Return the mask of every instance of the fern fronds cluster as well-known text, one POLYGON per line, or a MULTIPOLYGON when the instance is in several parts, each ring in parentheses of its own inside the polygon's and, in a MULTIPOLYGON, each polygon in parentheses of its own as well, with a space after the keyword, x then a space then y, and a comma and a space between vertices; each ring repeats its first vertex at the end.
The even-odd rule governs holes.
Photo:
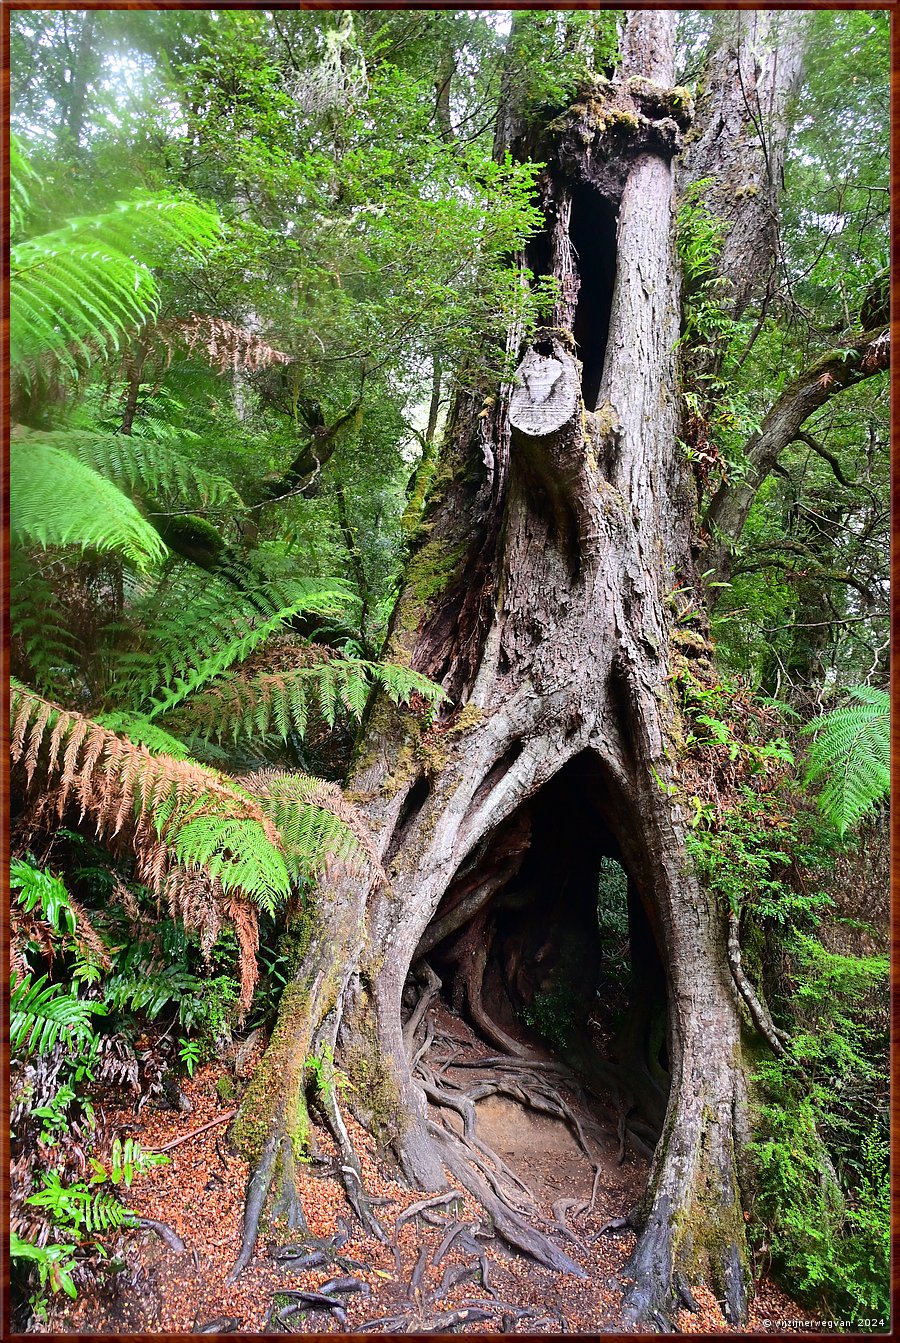
POLYGON ((17 426, 15 430, 15 442, 31 449, 41 445, 66 453, 122 490, 135 492, 151 500, 176 500, 187 506, 201 509, 226 507, 240 512, 243 505, 238 493, 226 478, 204 469, 178 450, 176 443, 132 434, 106 433, 69 429, 50 431, 36 431, 17 426))
POLYGON ((111 1190, 103 1187, 97 1188, 94 1180, 89 1184, 81 1181, 69 1186, 63 1184, 57 1171, 46 1171, 43 1176, 44 1187, 24 1200, 27 1204, 45 1209, 60 1229, 75 1234, 97 1234, 123 1226, 136 1225, 136 1216, 122 1204, 111 1190))
POLYGON ((61 229, 14 245, 10 254, 10 362, 13 370, 30 386, 36 366, 49 356, 73 373, 110 349, 117 350, 124 330, 142 323, 158 310, 159 294, 150 266, 179 252, 199 258, 216 242, 220 234, 218 215, 186 198, 160 195, 121 202, 103 214, 73 219, 61 229))
POLYGON ((365 854, 374 879, 387 880, 370 832, 338 785, 302 773, 262 770, 242 777, 240 781, 256 798, 281 835, 285 855, 293 876, 322 871, 330 860, 349 860, 361 852, 365 854))
POLYGON ((10 1048, 25 1053, 49 1054, 61 1037, 67 1038, 73 1045, 87 1047, 95 1036, 91 1017, 106 1012, 103 1004, 75 997, 60 984, 48 982, 48 977, 44 975, 34 980, 27 976, 12 984, 10 998, 10 1048))
POLYGON ((146 713, 148 720, 170 712, 184 699, 240 661, 301 613, 332 615, 357 600, 348 584, 339 579, 296 579, 286 582, 264 581, 250 569, 239 574, 240 587, 221 576, 199 573, 196 569, 182 565, 143 608, 134 607, 131 620, 141 647, 120 655, 121 677, 114 691, 120 701, 146 713))
POLYGON ((816 718, 803 731, 815 737, 809 748, 806 783, 820 784, 819 805, 823 813, 842 835, 857 824, 890 792, 890 699, 886 691, 858 685, 848 691, 851 702, 816 718))
POLYGON ((22 151, 21 146, 16 136, 11 134, 9 141, 10 196, 9 201, 10 236, 15 237, 22 228, 30 206, 30 186, 38 181, 37 177, 22 151))
POLYGON ((61 818, 70 802, 79 804, 81 817, 90 816, 100 839, 110 842, 126 835, 136 854, 139 879, 160 894, 171 862, 202 867, 228 891, 240 893, 270 909, 290 893, 290 882, 279 848, 279 833, 256 801, 225 776, 191 761, 156 755, 78 713, 64 709, 14 683, 11 712, 11 760, 23 770, 28 790, 37 778, 43 787, 31 817, 35 826, 54 815, 61 818), (211 827, 219 824, 218 839, 211 827))
POLYGON ((122 491, 102 476, 67 453, 44 442, 22 442, 16 439, 10 446, 10 516, 12 540, 22 545, 67 546, 117 551, 141 570, 161 562, 167 552, 158 534, 122 491))
POLYGON ((71 805, 93 822, 98 838, 109 847, 134 854, 136 878, 166 901, 172 918, 181 918, 186 928, 200 933, 202 946, 211 947, 225 921, 234 926, 240 949, 241 1007, 246 1011, 255 985, 259 907, 271 912, 289 895, 299 877, 323 870, 329 860, 344 860, 365 852, 375 875, 383 875, 370 835, 337 786, 301 775, 259 774, 237 781, 191 760, 151 754, 147 748, 74 711, 64 709, 13 682, 11 712, 11 759, 24 778, 25 794, 33 802, 26 820, 32 832, 57 823, 71 805))
POLYGON ((11 663, 15 675, 44 691, 51 691, 73 668, 76 656, 76 641, 64 618, 57 591, 51 584, 42 570, 21 547, 14 545, 10 549, 9 592, 10 605, 11 663))
POLYGON ((346 712, 359 721, 372 689, 378 686, 396 703, 408 703, 413 695, 419 695, 432 706, 446 696, 440 687, 419 673, 396 664, 371 662, 363 659, 335 658, 309 666, 302 666, 283 671, 249 674, 243 668, 220 678, 204 692, 191 698, 190 716, 210 738, 220 742, 228 737, 236 741, 240 736, 273 735, 285 741, 292 731, 304 738, 312 715, 332 727, 339 713, 346 712))

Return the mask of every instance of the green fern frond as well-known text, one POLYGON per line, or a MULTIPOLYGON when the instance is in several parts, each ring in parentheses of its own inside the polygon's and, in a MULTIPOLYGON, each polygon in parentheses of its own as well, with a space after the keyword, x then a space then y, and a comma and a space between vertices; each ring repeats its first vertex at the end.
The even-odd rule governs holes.
POLYGON ((17 901, 27 913, 32 913, 39 905, 41 916, 55 933, 75 933, 76 921, 69 894, 63 882, 49 873, 35 868, 25 861, 15 857, 10 860, 10 890, 18 892, 17 901))
POLYGON ((289 583, 264 582, 249 572, 241 590, 217 575, 199 574, 193 567, 183 566, 143 609, 135 608, 133 614, 141 636, 141 649, 120 655, 122 674, 115 690, 116 696, 153 719, 170 712, 187 697, 243 659, 300 613, 335 614, 357 600, 349 585, 338 579, 296 579, 289 583))
POLYGON ((62 1036, 67 1036, 72 1043, 79 1046, 88 1046, 95 1034, 91 1020, 92 1016, 105 1014, 104 1004, 80 999, 67 993, 60 984, 50 983, 45 975, 34 981, 27 976, 11 987, 10 1004, 10 1048, 28 1054, 48 1054, 62 1036))
POLYGON ((30 366, 42 356, 51 355, 73 372, 80 362, 89 365, 97 353, 119 348, 120 337, 125 329, 142 323, 158 309, 158 291, 150 267, 180 251, 199 258, 220 236, 220 223, 216 214, 187 199, 164 195, 121 202, 105 214, 74 219, 59 230, 16 244, 10 252, 10 360, 12 369, 30 385, 30 366))
POLYGON ((30 186, 37 182, 37 176, 25 156, 17 137, 11 133, 9 144, 10 199, 9 204, 10 226, 10 236, 14 237, 22 228, 30 206, 30 186))
POLYGON ((213 740, 274 735, 285 741, 292 732, 305 737, 312 717, 333 727, 337 714, 345 712, 359 721, 373 687, 378 686, 397 704, 408 704, 413 695, 420 695, 431 706, 447 698, 442 688, 419 673, 398 665, 357 659, 334 659, 324 663, 294 668, 284 672, 259 674, 248 679, 240 671, 220 678, 208 690, 192 699, 189 711, 192 722, 198 724, 213 740))
POLYGON ((329 861, 345 861, 364 857, 377 877, 386 880, 372 836, 359 815, 337 785, 304 774, 261 771, 241 779, 242 784, 254 795, 277 828, 292 877, 296 878, 321 871, 329 861))
POLYGON ((165 754, 177 760, 191 759, 191 753, 185 743, 140 714, 116 711, 96 715, 96 722, 113 732, 126 735, 134 744, 146 746, 152 753, 165 754))
POLYGON ((43 547, 72 545, 100 550, 115 550, 142 570, 162 560, 167 552, 159 536, 120 489, 86 465, 42 440, 22 442, 17 439, 10 446, 10 518, 12 539, 22 544, 36 544, 43 547))
POLYGON ((16 442, 22 445, 42 444, 70 455, 123 490, 134 491, 154 499, 171 500, 192 507, 208 508, 227 507, 233 511, 243 509, 243 501, 228 480, 197 465, 178 450, 176 435, 169 441, 140 436, 69 429, 39 432, 16 426, 16 442))
POLYGON ((269 912, 291 892, 291 882, 279 845, 279 833, 257 801, 228 777, 189 760, 178 760, 166 755, 157 756, 82 715, 60 708, 13 681, 11 685, 12 763, 23 767, 30 792, 37 781, 38 808, 62 816, 69 799, 77 798, 83 815, 92 816, 99 838, 128 840, 138 860, 139 879, 161 893, 172 862, 204 874, 224 892, 252 900, 269 912))
POLYGON ((143 964, 138 970, 131 969, 109 976, 104 984, 104 997, 113 1011, 140 1013, 153 1021, 168 1004, 178 1004, 180 1008, 196 1002, 202 990, 204 981, 177 965, 170 965, 154 970, 143 964))
POLYGON ((76 656, 76 642, 60 610, 59 595, 42 570, 27 553, 15 545, 10 550, 10 631, 16 643, 12 666, 17 667, 23 657, 26 664, 20 674, 39 690, 51 693, 63 684, 70 683, 76 656))
POLYGON ((887 692, 869 687, 853 687, 847 693, 854 702, 818 717, 803 730, 808 734, 816 734, 809 751, 805 783, 822 785, 818 801, 823 814, 843 835, 857 824, 890 792, 890 701, 887 692))
POLYGON ((82 1181, 67 1186, 62 1183, 58 1171, 45 1171, 43 1177, 44 1187, 24 1200, 27 1204, 45 1209, 59 1227, 74 1233, 94 1235, 125 1226, 134 1226, 137 1221, 135 1214, 125 1207, 110 1189, 93 1187, 82 1181))

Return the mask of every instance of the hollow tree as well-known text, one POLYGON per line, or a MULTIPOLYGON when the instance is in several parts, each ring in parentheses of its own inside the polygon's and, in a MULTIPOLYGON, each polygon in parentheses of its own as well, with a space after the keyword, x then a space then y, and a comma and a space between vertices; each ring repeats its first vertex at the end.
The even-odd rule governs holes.
MULTIPOLYGON (((514 1054, 523 1048, 504 1026, 503 992, 535 945, 534 930, 564 916, 561 887, 594 892, 600 858, 613 855, 627 871, 636 983, 629 1084, 656 1098, 660 1124, 624 1306, 625 1318, 664 1325, 687 1281, 707 1279, 734 1320, 745 1318, 749 1288, 740 1158, 748 1134, 741 1040, 743 1006, 764 1026, 730 940, 726 914, 699 884, 688 857, 676 772, 672 592, 695 586, 696 494, 677 442, 676 346, 680 331, 680 287, 674 239, 675 164, 692 121, 691 98, 674 84, 674 15, 650 11, 628 17, 616 78, 595 80, 566 111, 536 126, 502 107, 499 147, 546 164, 539 180, 545 224, 524 257, 531 272, 557 282, 553 316, 521 350, 516 330, 507 337, 519 365, 509 385, 459 393, 391 625, 387 654, 441 682, 449 698, 432 721, 377 700, 364 727, 347 789, 374 835, 383 868, 371 881, 335 871, 291 922, 287 937, 293 972, 266 1055, 245 1097, 232 1136, 253 1159, 240 1266, 248 1260, 265 1197, 293 1223, 302 1218, 293 1177, 294 1149, 307 1131, 305 1059, 336 1060, 354 1085, 348 1097, 360 1119, 392 1150, 406 1179, 421 1189, 441 1188, 447 1170, 484 1202, 500 1235, 553 1268, 579 1271, 561 1250, 492 1191, 450 1133, 432 1121, 428 1102, 443 1103, 414 1076, 407 989, 417 978, 433 991, 432 959, 451 977, 454 998, 493 1045, 514 1054), (652 980, 661 966, 665 982, 667 1089, 661 1089, 646 1043, 652 980), (502 900, 514 877, 535 877, 543 864, 542 898, 511 920, 502 900), (490 957, 506 957, 506 985, 487 975, 490 957)), ((767 104, 778 112, 766 129, 767 190, 729 196, 732 229, 742 246, 726 257, 739 304, 767 241, 784 133, 783 99, 799 69, 799 18, 785 17, 792 58, 765 70, 767 104)), ((737 103, 721 49, 703 97, 686 170, 704 179, 716 173, 715 122, 749 135, 754 100, 737 103)), ((324 1087, 317 1100, 340 1147, 348 1197, 373 1235, 383 1234, 366 1197, 335 1087, 324 1087)), ((722 171, 739 171, 731 151, 722 171)))

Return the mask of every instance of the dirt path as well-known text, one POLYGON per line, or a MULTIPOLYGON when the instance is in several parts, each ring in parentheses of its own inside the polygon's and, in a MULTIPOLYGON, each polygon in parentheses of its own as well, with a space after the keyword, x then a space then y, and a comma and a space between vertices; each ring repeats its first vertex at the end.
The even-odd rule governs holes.
MULTIPOLYGON (((489 1096, 477 1103, 478 1134, 531 1189, 543 1229, 552 1231, 586 1276, 558 1275, 508 1251, 487 1229, 483 1212, 464 1191, 404 1219, 405 1210, 428 1198, 396 1184, 365 1133, 350 1121, 368 1190, 376 1197, 378 1214, 394 1245, 380 1245, 357 1234, 334 1170, 334 1153, 324 1135, 316 1133, 321 1157, 304 1168, 299 1178, 310 1231, 261 1237, 252 1261, 234 1285, 226 1282, 239 1248, 247 1165, 227 1149, 225 1123, 208 1128, 171 1151, 171 1162, 135 1182, 128 1201, 137 1214, 166 1223, 185 1243, 179 1254, 150 1231, 127 1232, 121 1247, 122 1268, 105 1285, 88 1286, 74 1303, 56 1300, 44 1332, 137 1333, 328 1333, 333 1332, 600 1333, 617 1331, 622 1272, 635 1238, 629 1230, 604 1225, 622 1219, 638 1198, 646 1179, 646 1162, 630 1153, 618 1165, 616 1134, 589 1143, 593 1166, 565 1122, 533 1112, 505 1096, 489 1096), (295 1294, 321 1291, 334 1277, 354 1280, 354 1290, 335 1292, 333 1309, 295 1294), (320 1264, 299 1264, 298 1256, 318 1252, 320 1264), (293 1261, 285 1256, 285 1242, 295 1245, 293 1261), (554 1221, 554 1203, 566 1230, 554 1221)), ((208 1065, 185 1085, 193 1107, 190 1114, 144 1111, 138 1120, 129 1106, 115 1116, 121 1136, 131 1133, 147 1148, 157 1148, 227 1114, 235 1102, 220 1099, 223 1065, 208 1065)), ((774 1289, 766 1285, 757 1297, 748 1332, 782 1332, 776 1321, 804 1313, 774 1289)), ((682 1332, 730 1333, 711 1294, 697 1291, 698 1313, 681 1312, 676 1323, 682 1332)), ((480 1072, 459 1068, 470 1086, 480 1072)))

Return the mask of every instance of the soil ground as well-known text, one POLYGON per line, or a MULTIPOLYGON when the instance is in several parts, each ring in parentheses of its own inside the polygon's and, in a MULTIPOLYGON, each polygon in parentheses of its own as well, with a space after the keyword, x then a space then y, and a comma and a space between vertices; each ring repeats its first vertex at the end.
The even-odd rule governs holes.
MULTIPOLYGON (((360 1233, 337 1177, 334 1148, 325 1134, 316 1130, 317 1156, 301 1170, 300 1181, 309 1234, 276 1230, 260 1236, 252 1261, 233 1285, 226 1280, 238 1253, 248 1166, 228 1148, 226 1119, 236 1102, 222 1099, 231 1076, 224 1063, 207 1064, 183 1087, 192 1105, 190 1113, 145 1109, 138 1117, 129 1103, 113 1116, 120 1137, 135 1136, 146 1149, 171 1146, 169 1163, 134 1181, 128 1205, 140 1216, 163 1222, 185 1242, 178 1253, 152 1231, 135 1229, 123 1236, 119 1271, 82 1291, 75 1302, 57 1299, 42 1331, 111 1334, 443 1332, 541 1334, 618 1332, 622 1279, 634 1234, 617 1225, 637 1202, 647 1178, 647 1161, 629 1151, 619 1164, 615 1126, 590 1138, 593 1167, 565 1122, 532 1112, 507 1097, 491 1096, 477 1103, 478 1136, 530 1187, 538 1212, 535 1220, 583 1270, 585 1278, 554 1273, 509 1250, 488 1232, 483 1211, 465 1191, 398 1223, 405 1210, 430 1197, 398 1184, 370 1139, 351 1119, 347 1124, 362 1162, 364 1182, 392 1244, 381 1245, 360 1233), (354 1279, 352 1291, 335 1290, 333 1309, 289 1294, 318 1291, 335 1278, 354 1279), (322 1248, 322 1264, 304 1267, 295 1258, 322 1248), (465 1231, 440 1255, 449 1230, 462 1223, 465 1231), (294 1244, 294 1262, 285 1257, 284 1243, 294 1244)), ((696 1289, 697 1311, 678 1314, 677 1329, 692 1333, 788 1333, 785 1321, 803 1319, 807 1313, 766 1281, 759 1286, 747 1329, 737 1332, 728 1328, 710 1291, 696 1289)), ((457 1019, 453 1061, 458 1064, 487 1051, 457 1019)), ((446 1077, 464 1076, 469 1084, 490 1070, 455 1068, 444 1063, 446 1077)))

